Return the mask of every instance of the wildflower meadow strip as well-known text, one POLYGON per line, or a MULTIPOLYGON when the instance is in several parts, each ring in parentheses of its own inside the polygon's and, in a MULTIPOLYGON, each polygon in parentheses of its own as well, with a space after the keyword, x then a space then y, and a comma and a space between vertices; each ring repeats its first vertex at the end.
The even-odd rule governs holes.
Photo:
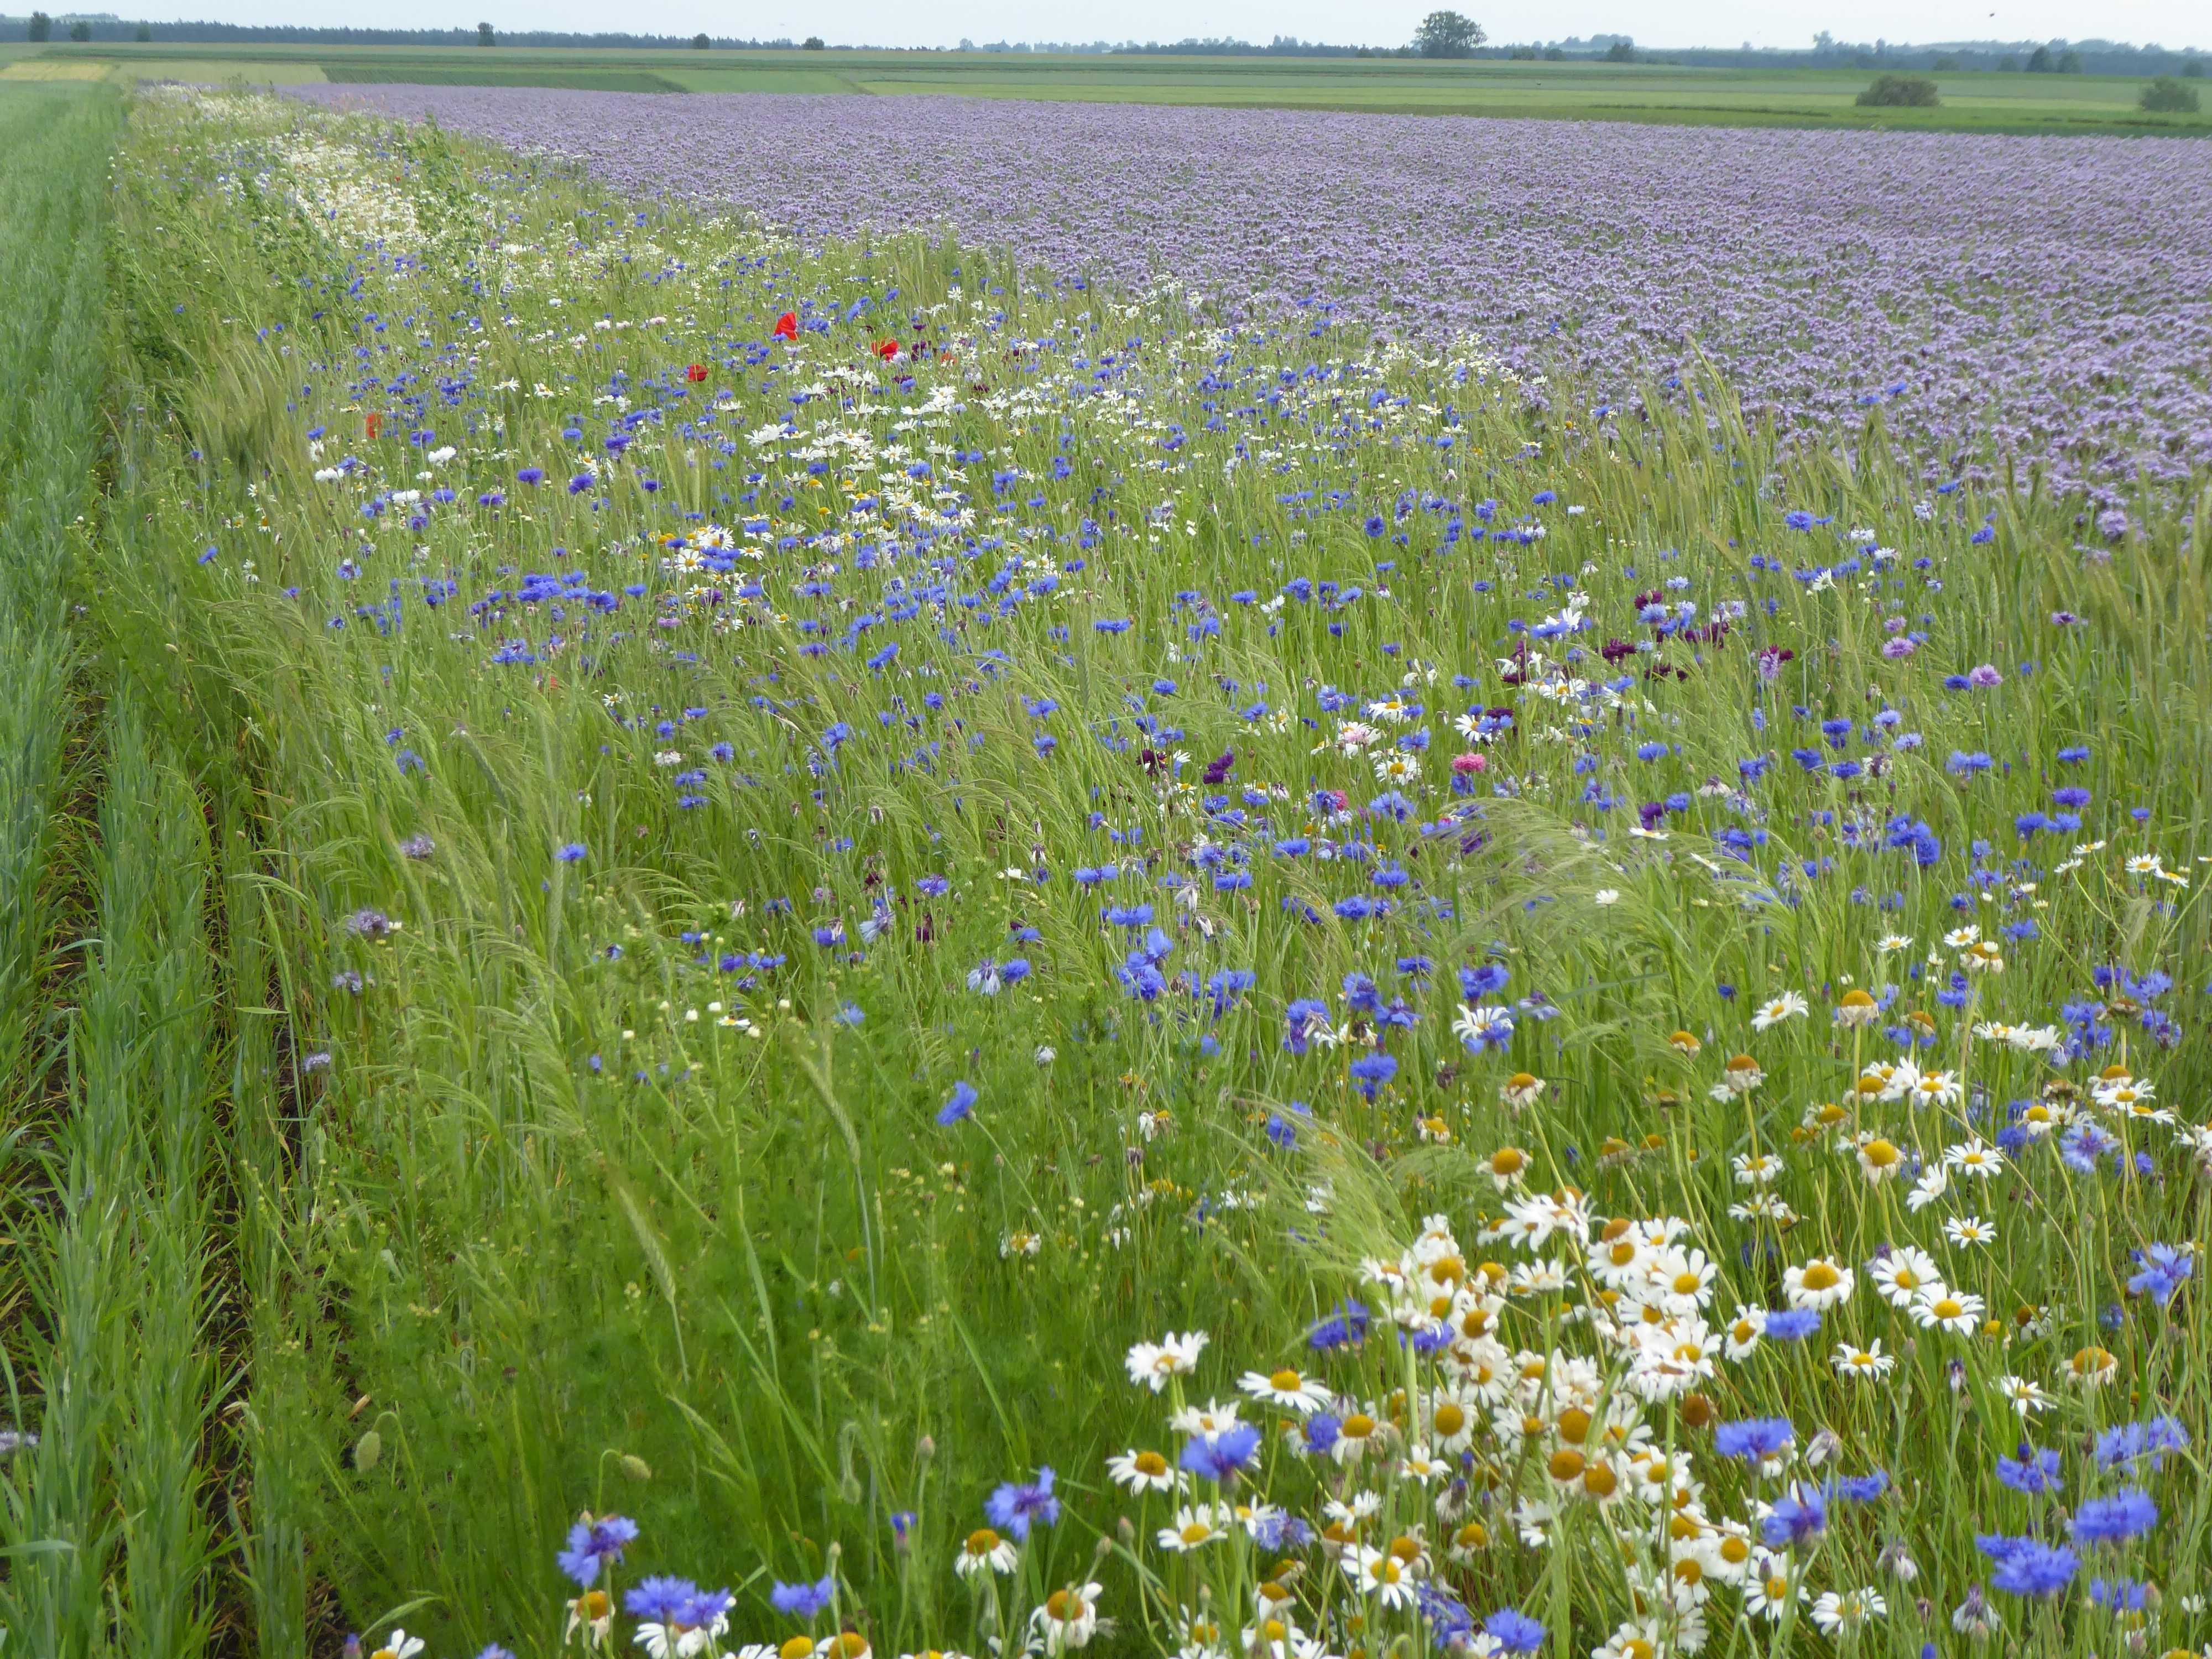
POLYGON ((286 982, 270 994, 300 1056, 289 1243, 311 1284, 267 1333, 325 1477, 296 1500, 309 1561, 373 1655, 623 1650, 786 1659, 1127 1649, 1198 1658, 1897 1650, 2188 1650, 2208 1640, 2203 1285, 2203 777, 2210 732, 2202 501, 2085 539, 2073 504, 1782 448, 1713 384, 1697 409, 1567 428, 1511 367, 1470 340, 1416 349, 1317 319, 1230 325, 1177 294, 1087 288, 915 236, 818 248, 610 196, 510 155, 290 105, 169 94, 140 105, 118 209, 135 243, 133 366, 167 423, 154 556, 91 558, 105 608, 174 636, 177 680, 253 768, 286 982))
POLYGON ((1267 302, 1333 307, 1397 335, 1445 341, 1472 329, 1528 370, 1564 370, 1590 402, 1619 404, 1692 372, 1692 342, 1719 362, 1750 409, 1768 409, 1811 441, 1835 441, 1877 410, 1938 480, 1966 472, 1987 483, 2008 455, 2114 508, 2139 479, 2172 482, 2212 463, 2212 245, 2200 207, 2212 186, 2212 145, 2190 141, 1778 131, 910 97, 706 94, 682 97, 495 88, 300 88, 303 98, 379 107, 585 163, 615 188, 734 209, 811 240, 942 224, 964 242, 1010 247, 1054 273, 1141 285, 1171 276, 1237 316, 1267 302))

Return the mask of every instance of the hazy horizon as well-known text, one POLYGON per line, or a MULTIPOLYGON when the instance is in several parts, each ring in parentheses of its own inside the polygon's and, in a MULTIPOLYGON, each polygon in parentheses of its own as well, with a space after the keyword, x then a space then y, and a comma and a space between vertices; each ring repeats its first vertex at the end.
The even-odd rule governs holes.
MULTIPOLYGON (((1432 0, 1393 0, 1348 15, 1318 0, 966 0, 918 7, 884 0, 770 0, 739 18, 709 0, 642 0, 614 16, 583 0, 538 0, 523 9, 507 0, 481 0, 465 17, 429 0, 331 0, 306 20, 289 0, 246 0, 213 5, 197 0, 157 1, 126 13, 133 21, 220 22, 242 25, 416 29, 471 27, 481 18, 498 29, 717 35, 765 39, 818 35, 832 45, 951 48, 962 41, 1025 43, 1233 37, 1261 43, 1279 34, 1349 45, 1393 47, 1406 44, 1432 0)), ((1845 11, 1827 0, 1662 0, 1656 6, 1625 7, 1616 0, 1505 0, 1503 4, 1461 6, 1496 41, 1547 40, 1604 33, 1627 34, 1650 49, 1763 47, 1806 49, 1822 30, 1848 40, 1936 45, 1963 41, 2089 39, 2181 48, 2206 31, 2203 5, 2175 0, 2123 0, 2100 9, 2093 23, 2069 0, 1876 0, 1845 11)))

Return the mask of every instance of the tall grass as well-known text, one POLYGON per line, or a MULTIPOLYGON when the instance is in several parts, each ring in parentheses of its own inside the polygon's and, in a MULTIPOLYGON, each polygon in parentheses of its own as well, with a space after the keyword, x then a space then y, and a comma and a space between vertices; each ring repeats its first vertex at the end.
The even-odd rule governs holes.
MULTIPOLYGON (((118 192, 135 531, 91 564, 105 637, 161 688, 156 717, 223 799, 237 1042, 231 1067, 251 1395, 239 1542, 264 1651, 301 1642, 326 1596, 356 1627, 426 1627, 445 1648, 557 1651, 568 1618, 552 1550, 580 1510, 639 1518, 625 1572, 680 1572, 738 1592, 732 1644, 847 1626, 886 1652, 1005 1639, 1048 1590, 1100 1571, 1121 1645, 1218 1649, 1190 1624, 1250 1618, 1256 1558, 1160 1558, 1103 1474, 1107 1455, 1164 1443, 1158 1398, 1121 1375, 1130 1343, 1197 1327, 1213 1340, 1189 1402, 1290 1362, 1418 1438, 1447 1379, 1386 1339, 1388 1297, 1359 1277, 1442 1212, 1471 1251, 1509 1197, 1573 1185, 1601 1216, 1682 1218, 1736 1304, 1778 1304, 1784 1266, 1829 1252, 1858 1271, 1909 1239, 1987 1300, 1994 1329, 1919 1333, 1863 1288, 1822 1339, 1886 1342, 1899 1367, 1875 1388, 1778 1342, 1649 1407, 1643 1427, 1693 1459, 1702 1511, 1755 1533, 1746 1478, 1712 1453, 1711 1419, 1784 1414, 1894 1479, 1880 1508, 1827 1534, 1817 1588, 1891 1587, 1869 1648, 1953 1640, 1949 1608, 1987 1571, 1973 1534, 2029 1524, 1992 1466, 2021 1432, 1998 1379, 2031 1376, 2062 1402, 2028 1426, 2079 1459, 2094 1431, 2156 1409, 2207 1432, 2203 1322, 2127 1291, 2131 1249, 2199 1238, 2203 1184, 2170 1127, 2121 1126, 2151 1173, 2078 1176, 2032 1141, 1979 1201, 1997 1243, 1957 1247, 1856 1161, 1880 1133, 1926 1158, 2010 1127, 2008 1103, 2127 1061, 2195 1123, 2202 914, 2175 883, 2205 842, 2205 503, 2145 498, 2119 542, 2035 489, 1921 497, 1874 429, 1786 462, 1713 385, 1594 426, 1472 354, 1435 361, 1301 327, 1227 331, 1179 305, 1039 285, 1002 258, 916 240, 809 256, 725 226, 608 200, 568 175, 446 140, 235 102, 143 104, 118 192), (951 1574, 986 1492, 1048 1463, 1068 1512, 1034 1534, 1002 1604, 951 1574), (1860 1097, 1858 1068, 1901 1046, 1969 1085, 1931 1109, 1860 1097), (1456 969, 1505 968, 1514 1027, 1500 1048, 1454 1035, 1456 969), (2051 1023, 2098 1000, 2065 1073, 1977 1027, 2051 1023), (1780 1151, 1790 1217, 1741 1217, 1734 1158, 1780 1151), (1334 690, 1425 708, 1348 757, 1334 690), (1352 1296, 1378 1307, 1369 1343, 1306 1363, 1308 1330, 1352 1296), (1417 726, 1434 740, 1395 814, 1372 761, 1417 726), (2169 1030, 2092 975, 2180 974, 2169 1030), (1171 951, 1149 997, 1133 929, 1100 913, 1145 901, 1171 951), (1952 988, 1961 922, 2003 944, 2005 971, 1952 988), (770 1612, 769 1587, 830 1577, 837 1603, 813 1619, 770 1612), (1341 1043, 1286 1042, 1287 1005, 1324 997, 1341 1043), (2106 1346, 2124 1375, 2112 1391, 2067 1389, 2068 1357, 2106 1346), (1851 986, 1896 995, 1880 1031, 1829 1024, 1851 986), (1493 741, 1460 742, 1448 717, 1467 704, 1514 711, 1493 741), (686 570, 710 522, 762 556, 686 570), (1755 1093, 1714 1095, 1722 1060, 1747 1051, 1766 1073, 1755 1093), (2021 829, 2078 779, 2078 829, 2021 829), (1813 1010, 1753 1029, 1750 1011, 1789 992, 1813 1010), (1500 1101, 1516 1073, 1544 1080, 1538 1106, 1500 1101), (980 1097, 968 1121, 937 1121, 959 1082, 980 1097), (1334 907, 1381 892, 1398 908, 1363 921, 1334 907)), ((1644 1565, 1670 1564, 1667 1507, 1565 1506, 1539 1525, 1559 1419, 1548 1382, 1526 1396, 1540 1430, 1474 1443, 1453 1504, 1488 1527, 1437 1579, 1475 1610, 1520 1603, 1585 1651, 1650 1601, 1644 1565)), ((111 1433, 179 1528, 132 1535, 172 1587, 209 1543, 154 1426, 189 1425, 205 1370, 111 1433)), ((2136 1629, 2193 1641, 2207 1502, 2173 1479, 2158 1535, 2125 1559, 2166 1598, 2136 1629)), ((1596 1316, 1495 1239, 1500 1329, 1549 1377, 1596 1316)), ((1307 1515, 1353 1476, 1307 1469, 1269 1422, 1267 1489, 1307 1515)), ((1354 1630, 1330 1589, 1310 1611, 1334 1652, 1429 1640, 1401 1612, 1354 1630)), ((135 1178, 174 1200, 159 1135, 194 1121, 185 1091, 149 1117, 135 1178)), ((2048 1651, 2103 1650, 2087 1606, 2028 1626, 2048 1651)), ((1391 1522, 1445 1537, 1443 1510, 1382 1474, 1391 1522)), ((1810 1624, 1739 1627, 1717 1599, 1713 1640, 1784 1651, 1810 1624)), ((191 1283, 190 1249, 131 1270, 191 1283)), ((207 1304, 160 1328, 177 1354, 207 1304)))
POLYGON ((0 393, 9 416, 0 429, 0 1088, 8 1091, 8 1132, 20 1127, 14 1111, 21 1072, 43 1034, 34 998, 50 942, 46 872, 64 771, 70 666, 64 596, 70 537, 86 501, 99 447, 98 402, 102 388, 104 160, 119 124, 119 100, 78 88, 11 88, 0 94, 0 140, 10 159, 0 199, 0 393))

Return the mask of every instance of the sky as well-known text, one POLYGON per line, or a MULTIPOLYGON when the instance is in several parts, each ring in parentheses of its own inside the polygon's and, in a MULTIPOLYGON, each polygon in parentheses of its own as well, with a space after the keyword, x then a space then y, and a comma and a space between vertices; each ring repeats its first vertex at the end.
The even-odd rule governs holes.
MULTIPOLYGON (((950 47, 960 42, 1158 40, 1229 35, 1261 42, 1279 33, 1348 44, 1402 46, 1435 0, 1382 0, 1350 9, 1327 0, 756 0, 738 9, 720 0, 629 0, 613 10, 596 0, 476 0, 465 18, 442 0, 103 0, 98 9, 149 18, 396 27, 447 27, 486 19, 499 27, 800 38, 818 33, 831 44, 950 47)), ((2169 46, 2212 45, 2212 16, 2202 0, 2114 0, 2087 8, 2078 0, 1856 0, 1846 7, 1825 0, 1459 0, 1495 41, 1540 40, 1625 32, 1645 46, 1806 46, 1824 28, 1847 40, 1911 42, 2094 38, 2169 46)))

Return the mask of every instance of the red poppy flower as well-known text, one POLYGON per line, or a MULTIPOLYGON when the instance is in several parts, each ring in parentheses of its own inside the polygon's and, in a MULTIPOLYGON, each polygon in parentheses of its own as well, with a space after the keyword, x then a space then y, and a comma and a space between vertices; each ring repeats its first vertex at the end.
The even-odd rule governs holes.
POLYGON ((687 368, 686 377, 689 381, 694 384, 702 383, 708 379, 709 370, 704 364, 693 363, 687 368))
POLYGON ((901 349, 899 343, 894 339, 886 339, 878 343, 874 348, 875 355, 885 361, 890 361, 896 357, 901 349))
POLYGON ((375 440, 380 437, 382 416, 380 412, 369 412, 366 417, 366 434, 368 440, 375 440))
POLYGON ((795 341, 798 331, 798 319, 795 313, 787 312, 779 317, 773 331, 775 337, 788 341, 795 341))

